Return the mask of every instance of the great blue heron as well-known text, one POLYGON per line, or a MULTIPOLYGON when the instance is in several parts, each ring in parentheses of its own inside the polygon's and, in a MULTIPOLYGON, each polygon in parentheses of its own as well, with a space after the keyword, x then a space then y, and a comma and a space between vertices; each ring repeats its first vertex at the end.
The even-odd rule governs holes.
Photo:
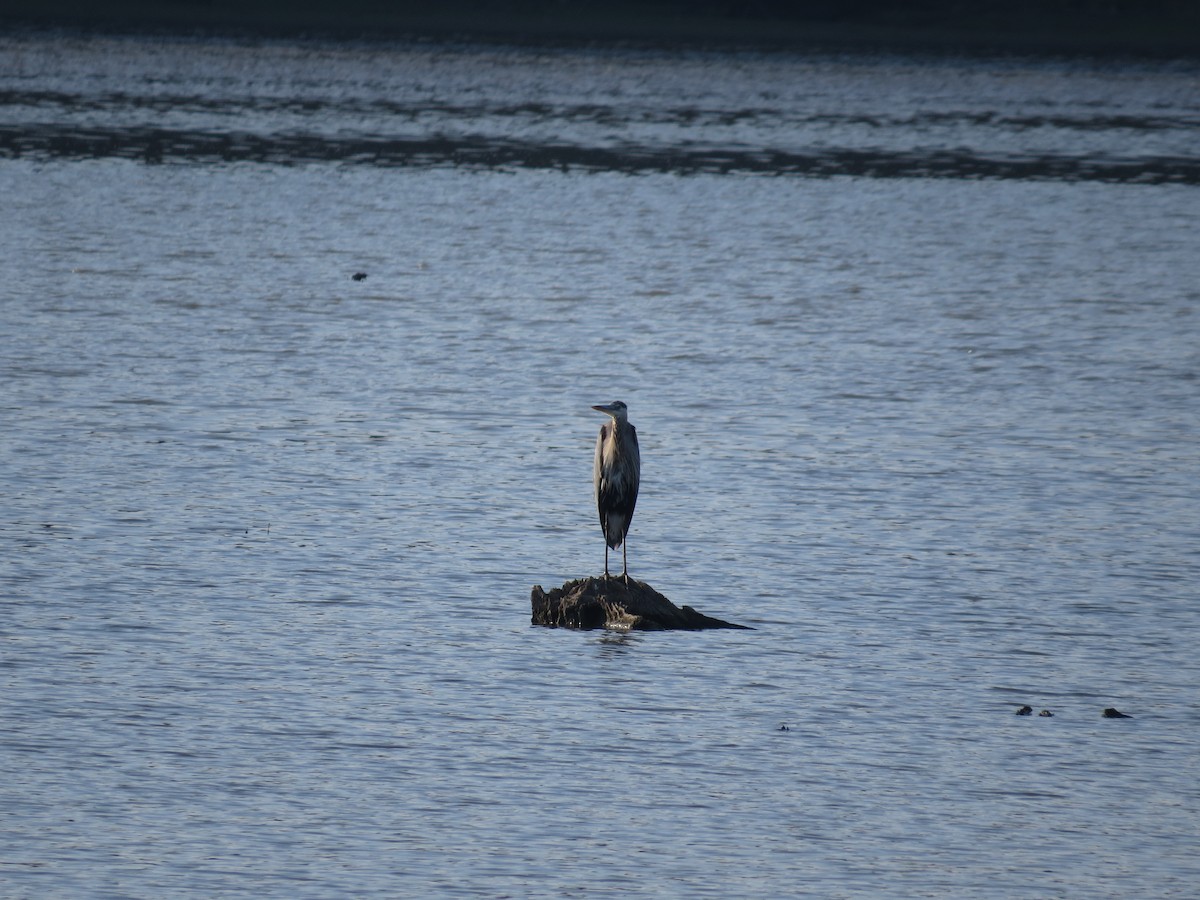
POLYGON ((628 585, 626 540, 637 499, 640 481, 640 457, 636 429, 629 423, 626 404, 620 400, 604 405, 595 405, 591 408, 612 417, 612 421, 603 425, 600 429, 596 445, 594 464, 594 490, 601 527, 606 540, 605 561, 605 577, 609 578, 608 563, 608 549, 623 548, 623 578, 628 585))

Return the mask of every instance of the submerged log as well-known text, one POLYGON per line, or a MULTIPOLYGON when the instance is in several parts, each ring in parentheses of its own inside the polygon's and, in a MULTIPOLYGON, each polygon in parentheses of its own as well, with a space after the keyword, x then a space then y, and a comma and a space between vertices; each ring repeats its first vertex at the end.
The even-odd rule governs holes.
POLYGON ((678 607, 646 583, 631 580, 628 586, 621 577, 607 578, 585 578, 569 582, 546 593, 539 584, 532 589, 532 624, 585 630, 603 628, 625 631, 632 630, 665 630, 744 629, 748 627, 705 616, 689 606, 678 607))

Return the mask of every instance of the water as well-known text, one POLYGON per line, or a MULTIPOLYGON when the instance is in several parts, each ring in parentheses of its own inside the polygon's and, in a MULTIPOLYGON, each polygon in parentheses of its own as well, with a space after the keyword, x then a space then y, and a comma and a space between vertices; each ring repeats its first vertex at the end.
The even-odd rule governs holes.
POLYGON ((1200 516, 1198 70, 1183 66, 416 47, 159 42, 32 35, 0 42, 2 563, 0 895, 17 897, 306 896, 1190 896, 1197 881, 1200 516), (630 635, 530 628, 528 590, 600 571, 604 549, 591 506, 592 403, 625 399, 642 440, 643 490, 629 543, 631 571, 672 598, 755 631, 630 635), (1054 718, 1013 716, 1025 702, 1054 718))

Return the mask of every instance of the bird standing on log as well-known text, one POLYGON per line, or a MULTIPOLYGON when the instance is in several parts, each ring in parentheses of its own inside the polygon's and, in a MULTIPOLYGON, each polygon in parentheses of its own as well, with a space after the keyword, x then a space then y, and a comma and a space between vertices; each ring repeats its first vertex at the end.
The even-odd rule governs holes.
POLYGON ((609 578, 608 563, 608 549, 622 548, 624 581, 628 584, 626 539, 635 507, 640 483, 640 457, 636 429, 629 423, 627 407, 621 400, 604 405, 595 405, 591 408, 612 417, 612 421, 602 426, 597 439, 594 463, 594 490, 601 527, 606 540, 605 561, 605 577, 609 578))

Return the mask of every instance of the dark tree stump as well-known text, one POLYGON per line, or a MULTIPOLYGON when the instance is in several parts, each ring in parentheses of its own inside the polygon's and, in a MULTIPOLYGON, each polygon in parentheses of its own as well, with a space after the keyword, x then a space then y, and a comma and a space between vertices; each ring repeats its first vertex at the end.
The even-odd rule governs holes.
POLYGON ((565 627, 586 630, 601 628, 625 631, 632 630, 664 630, 743 629, 747 627, 706 616, 688 606, 678 607, 644 582, 632 581, 627 586, 621 576, 610 578, 585 578, 569 582, 547 593, 538 585, 532 589, 532 624, 554 627, 565 627))

